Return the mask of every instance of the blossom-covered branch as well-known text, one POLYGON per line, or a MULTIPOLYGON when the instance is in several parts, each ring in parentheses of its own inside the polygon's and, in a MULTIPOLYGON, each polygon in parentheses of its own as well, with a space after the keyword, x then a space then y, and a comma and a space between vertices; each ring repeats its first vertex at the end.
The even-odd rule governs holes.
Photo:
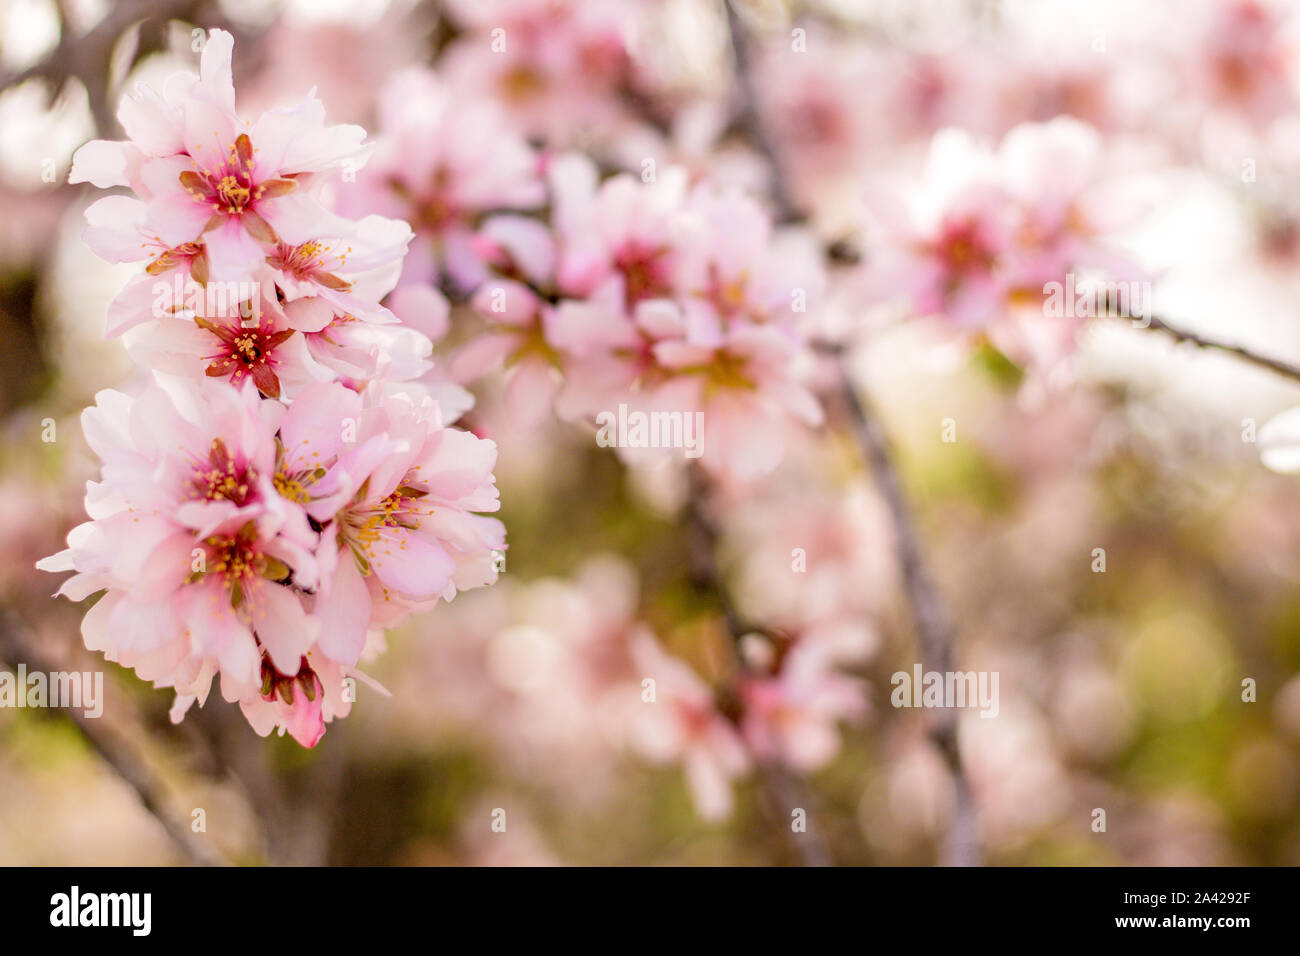
MULTIPOLYGON (((847 412, 852 430, 892 516, 895 545, 908 602, 918 631, 924 667, 929 672, 948 673, 953 670, 954 629, 952 619, 924 561, 922 549, 883 428, 868 401, 854 387, 840 355, 840 399, 847 412)), ((943 756, 951 774, 955 790, 954 815, 943 851, 943 863, 959 866, 979 865, 979 856, 974 805, 962 761, 958 738, 957 711, 947 709, 936 712, 929 725, 929 734, 943 756)))
MULTIPOLYGON (((922 655, 928 668, 944 674, 951 670, 953 631, 945 603, 932 583, 892 459, 888 443, 877 420, 856 393, 842 358, 835 363, 841 400, 850 411, 853 430, 892 518, 895 546, 909 604, 920 636, 922 655)), ((954 815, 942 855, 945 863, 962 866, 978 865, 979 858, 975 832, 974 807, 957 740, 955 712, 945 711, 931 725, 931 735, 943 755, 953 778, 955 792, 954 815)), ((779 160, 756 107, 749 70, 749 37, 730 0, 725 0, 742 103, 741 115, 752 140, 763 154, 771 174, 774 200, 781 214, 793 218, 800 216, 792 204, 779 160)))
MULTIPOLYGON (((744 644, 746 637, 759 637, 757 630, 743 621, 733 602, 717 565, 718 529, 708 513, 707 479, 699 469, 691 468, 689 474, 690 489, 686 504, 692 573, 697 585, 720 603, 732 651, 736 674, 742 675, 750 669, 744 644)), ((805 866, 830 866, 832 858, 812 806, 812 795, 805 783, 780 762, 769 758, 759 758, 758 767, 760 785, 769 814, 776 825, 784 828, 790 825, 790 814, 803 811, 805 827, 802 832, 790 830, 790 840, 805 866)))
POLYGON ((366 676, 358 667, 372 637, 416 611, 494 581, 505 543, 502 523, 480 514, 497 510, 494 443, 449 425, 466 406, 466 394, 431 375, 431 339, 448 306, 428 285, 396 286, 412 232, 407 223, 372 214, 349 220, 332 207, 368 157, 361 127, 324 125, 324 106, 312 96, 247 122, 236 113, 229 33, 213 29, 203 49, 200 72, 177 74, 160 91, 141 86, 124 98, 118 112, 129 141, 92 141, 76 152, 70 180, 132 190, 89 206, 85 242, 104 259, 142 265, 108 310, 107 334, 120 335, 149 376, 134 393, 104 390, 82 417, 87 440, 103 462, 102 479, 87 486, 87 521, 69 533, 67 549, 39 563, 47 571, 75 571, 58 592, 76 601, 103 592, 82 623, 86 645, 176 693, 173 721, 206 700, 215 678, 260 735, 277 729, 311 748, 330 720, 347 715, 366 676))

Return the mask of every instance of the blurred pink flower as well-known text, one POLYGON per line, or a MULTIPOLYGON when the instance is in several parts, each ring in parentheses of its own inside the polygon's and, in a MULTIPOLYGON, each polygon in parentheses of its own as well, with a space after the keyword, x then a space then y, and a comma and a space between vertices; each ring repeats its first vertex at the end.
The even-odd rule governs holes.
MULTIPOLYGON (((863 271, 861 291, 868 301, 904 300, 915 317, 937 317, 958 333, 988 334, 1004 352, 1032 367, 1050 367, 1073 350, 1076 333, 1087 313, 1076 312, 1072 302, 1058 314, 1049 313, 1050 283, 1082 289, 1092 275, 1132 286, 1146 276, 1112 241, 1133 222, 1141 207, 1135 195, 1124 196, 1103 179, 1100 136, 1091 127, 1073 118, 1059 117, 1045 124, 1022 124, 1009 131, 996 153, 955 128, 934 136, 924 177, 902 200, 883 188, 872 188, 868 198, 881 228, 863 271)), ((1130 294, 1129 307, 1147 305, 1130 294)))
POLYGON ((1285 20, 1293 11, 1262 0, 1225 0, 1192 8, 1199 31, 1198 42, 1187 65, 1193 88, 1214 106, 1261 126, 1294 109, 1295 100, 1293 66, 1296 52, 1294 38, 1287 35, 1285 20))
POLYGON ((504 362, 510 371, 505 399, 508 410, 525 422, 537 422, 550 413, 552 404, 560 386, 559 357, 543 335, 544 317, 552 308, 527 286, 510 280, 491 280, 480 287, 472 302, 479 314, 492 320, 488 328, 459 349, 452 358, 451 373, 457 380, 467 382, 475 380, 492 368, 504 362))
POLYGON ((462 93, 501 103, 524 134, 546 138, 550 145, 570 146, 579 134, 614 122, 625 109, 618 94, 635 84, 628 47, 644 7, 640 0, 610 0, 597 4, 568 0, 458 0, 448 6, 452 18, 465 32, 443 53, 442 66, 449 84, 462 93))
POLYGON ((851 619, 824 624, 801 634, 781 657, 774 675, 741 679, 742 716, 740 726, 745 741, 758 760, 776 760, 803 774, 818 770, 833 760, 840 748, 837 722, 862 720, 867 710, 863 681, 837 672, 836 667, 863 661, 873 649, 874 639, 865 626, 851 619))
POLYGON ((865 279, 868 298, 877 299, 905 297, 916 317, 936 316, 961 329, 978 328, 997 316, 1005 303, 1010 286, 1005 259, 1015 236, 1016 211, 1011 198, 1000 182, 994 157, 959 129, 945 129, 933 137, 921 182, 901 197, 891 188, 873 186, 867 198, 881 231, 868 257, 865 279))
MULTIPOLYGON (((882 122, 888 83, 898 71, 888 71, 880 58, 867 55, 859 45, 843 42, 816 27, 805 30, 804 49, 794 49, 784 36, 764 51, 755 75, 764 115, 794 191, 802 202, 816 206, 830 201, 839 182, 856 174, 869 150, 879 147, 891 128, 882 122)), ((899 121, 912 121, 921 104, 909 104, 909 111, 899 110, 899 121)))
MULTIPOLYGON (((595 168, 585 158, 570 155, 555 161, 551 173, 559 303, 530 314, 533 324, 540 318, 546 344, 556 352, 548 360, 563 371, 565 384, 556 408, 566 418, 591 418, 625 404, 640 410, 704 415, 703 464, 713 472, 748 479, 770 472, 780 461, 783 447, 778 424, 789 416, 815 426, 823 420, 819 403, 798 380, 796 360, 802 347, 797 320, 826 283, 809 239, 794 233, 774 235, 770 219, 751 198, 703 182, 688 193, 683 169, 662 170, 654 183, 643 183, 623 174, 598 184, 595 168)), ((631 459, 667 451, 620 448, 631 459)))
POLYGON ((553 198, 552 223, 558 243, 557 288, 564 297, 613 299, 630 311, 642 301, 671 295, 687 187, 686 172, 678 167, 661 170, 653 183, 642 182, 627 174, 620 174, 600 183, 595 165, 583 156, 568 153, 551 163, 549 175, 553 198))
POLYGON ((539 157, 490 102, 464 98, 463 91, 444 83, 427 68, 410 68, 395 75, 384 87, 379 103, 380 134, 374 154, 354 185, 339 196, 345 211, 382 213, 411 221, 418 235, 406 264, 405 281, 436 282, 446 273, 462 292, 472 292, 484 278, 483 251, 475 239, 483 216, 505 210, 537 208, 544 199, 539 157))
POLYGON ((998 161, 1007 191, 1017 205, 1019 216, 1012 253, 1014 282, 1019 289, 1041 296, 1045 282, 1061 281, 1067 273, 1083 269, 1099 270, 1117 279, 1130 280, 1143 275, 1130 260, 1105 243, 1106 237, 1134 224, 1141 210, 1131 202, 1122 203, 1098 189, 1102 171, 1102 139, 1093 128, 1077 120, 1062 116, 1047 123, 1018 125, 1007 134, 999 148, 998 161))
POLYGON ((749 617, 788 631, 799 632, 828 621, 854 617, 865 618, 878 613, 893 585, 891 521, 877 494, 863 482, 830 485, 798 480, 763 493, 748 492, 732 501, 722 510, 727 550, 740 556, 735 596, 749 617))
POLYGON ((676 341, 661 342, 655 346, 654 356, 671 377, 652 389, 645 403, 652 408, 703 413, 705 433, 702 462, 709 471, 748 481, 769 473, 780 463, 784 450, 781 424, 791 416, 810 426, 821 425, 824 416, 817 398, 789 374, 794 351, 788 340, 771 328, 739 327, 728 332, 724 341, 713 346, 676 341))
POLYGON ((713 693, 685 662, 667 655, 652 637, 644 634, 631 644, 634 662, 641 678, 654 680, 654 701, 643 702, 632 728, 631 746, 647 759, 659 763, 681 762, 698 814, 706 820, 716 821, 730 816, 733 805, 732 782, 750 771, 750 761, 745 747, 731 722, 718 711, 713 693))

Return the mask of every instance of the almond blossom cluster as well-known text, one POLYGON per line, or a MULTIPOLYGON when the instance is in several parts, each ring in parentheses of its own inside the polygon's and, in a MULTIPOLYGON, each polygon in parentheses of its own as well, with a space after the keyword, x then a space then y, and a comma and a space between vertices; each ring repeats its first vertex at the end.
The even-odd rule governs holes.
POLYGON ((383 133, 353 189, 341 198, 343 208, 360 212, 378 212, 410 221, 417 232, 404 267, 403 281, 437 282, 446 279, 455 289, 472 291, 485 279, 493 232, 512 221, 505 211, 537 209, 546 199, 539 155, 513 127, 495 101, 468 98, 427 68, 412 67, 395 74, 379 93, 378 118, 383 133))
POLYGON ((441 65, 451 87, 500 104, 525 134, 545 137, 550 143, 563 143, 610 126, 626 112, 619 95, 636 85, 631 51, 646 5, 640 0, 604 0, 599 4, 576 0, 456 0, 447 4, 448 13, 462 33, 443 54, 441 65))
MULTIPOLYGON (((539 422, 553 408, 563 420, 589 422, 620 409, 704 416, 703 465, 714 474, 750 479, 773 471, 782 457, 782 429, 791 421, 820 425, 823 410, 800 378, 808 358, 801 321, 824 291, 826 276, 813 240, 804 230, 776 229, 769 214, 751 196, 706 177, 693 184, 681 166, 601 178, 593 161, 577 153, 556 155, 531 148, 494 102, 451 94, 451 86, 427 69, 413 68, 396 75, 380 96, 381 133, 374 156, 344 201, 349 207, 380 210, 413 222, 416 234, 401 282, 437 283, 470 303, 487 324, 454 352, 449 367, 453 380, 470 385, 498 366, 508 368, 507 405, 518 420, 539 422)), ((642 450, 619 446, 626 458, 637 458, 642 450)))
MULTIPOLYGON (((1081 323, 1065 320, 1085 317, 1061 304, 1060 315, 1047 312, 1051 287, 1077 272, 1080 288, 1090 276, 1124 282, 1123 292, 1146 277, 1113 243, 1113 236, 1134 219, 1134 203, 1113 201, 1110 184, 1105 183, 1101 139, 1091 126, 1064 116, 1043 124, 1021 124, 1008 133, 994 152, 960 129, 945 129, 933 136, 921 181, 903 194, 878 182, 867 193, 876 229, 862 280, 867 300, 902 299, 911 316, 936 318, 959 333, 986 333, 1018 359, 1049 363, 1067 352, 1081 323)), ((1125 295, 1124 304, 1139 305, 1136 295, 1125 295)))
POLYGON ((102 258, 143 265, 109 308, 108 335, 125 334, 128 351, 150 371, 149 380, 132 392, 104 390, 82 417, 87 440, 102 462, 101 478, 87 485, 87 521, 69 533, 67 549, 39 563, 47 571, 75 571, 58 592, 77 602, 101 594, 82 622, 86 645, 176 694, 173 721, 208 698, 214 678, 261 736, 275 728, 311 748, 332 719, 349 713, 368 636, 461 591, 493 583, 505 541, 502 523, 481 513, 498 510, 494 443, 447 425, 460 408, 446 409, 428 358, 448 305, 432 288, 413 286, 394 291, 413 232, 405 222, 372 214, 351 220, 336 212, 338 190, 349 188, 369 151, 359 126, 325 126, 323 105, 313 96, 246 122, 235 110, 230 34, 213 29, 204 47, 199 74, 173 75, 160 91, 142 85, 123 99, 118 115, 129 140, 90 142, 76 153, 70 181, 130 189, 89 206, 85 240, 102 258))
MULTIPOLYGON (((592 422, 622 406, 647 413, 701 414, 704 431, 702 464, 711 474, 749 480, 771 472, 782 460, 782 430, 790 421, 819 426, 823 409, 800 377, 808 353, 800 323, 812 300, 821 294, 826 279, 810 239, 799 231, 776 231, 768 213, 750 196, 706 180, 691 186, 683 169, 670 167, 648 181, 622 173, 601 181, 592 161, 569 153, 549 163, 550 229, 525 218, 498 219, 484 228, 484 245, 494 270, 470 300, 488 328, 454 355, 451 372, 459 381, 472 381, 502 363, 510 370, 506 401, 521 415, 535 415, 551 407, 565 420, 592 422)), ((620 447, 626 458, 637 459, 643 449, 620 447)))

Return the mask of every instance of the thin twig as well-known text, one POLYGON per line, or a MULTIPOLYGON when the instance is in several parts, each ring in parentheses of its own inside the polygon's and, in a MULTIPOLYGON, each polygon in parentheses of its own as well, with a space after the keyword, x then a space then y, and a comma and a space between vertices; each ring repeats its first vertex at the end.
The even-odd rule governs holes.
MULTIPOLYGON (((156 819, 170 838, 192 864, 203 866, 222 865, 223 861, 204 843, 195 838, 188 825, 167 811, 167 788, 159 777, 133 749, 94 718, 90 718, 72 708, 63 708, 65 712, 92 748, 117 775, 135 791, 145 810, 156 819)), ((0 656, 12 664, 26 663, 36 671, 50 673, 56 670, 28 641, 19 636, 19 627, 6 616, 0 616, 0 656)))
MULTIPOLYGON (((842 354, 838 359, 840 399, 848 413, 852 430, 875 478, 877 486, 891 516, 899 564, 907 597, 919 634, 925 670, 946 673, 952 670, 953 624, 945 604, 931 578, 890 451, 888 439, 870 404, 853 388, 842 354)), ((971 866, 979 864, 973 800, 964 771, 957 736, 957 710, 945 708, 935 710, 927 733, 943 755, 953 780, 955 792, 954 816, 941 858, 946 865, 971 866)))
POLYGON ((744 658, 739 655, 739 642, 747 634, 757 630, 742 621, 721 579, 716 557, 719 533, 715 523, 707 512, 707 481, 698 467, 692 466, 689 470, 689 495, 687 501, 687 521, 690 549, 690 568, 693 582, 699 590, 712 593, 721 606, 728 632, 736 646, 737 656, 741 666, 745 666, 744 658))
POLYGON ((769 166, 769 186, 776 209, 778 223, 797 222, 805 218, 794 202, 774 143, 760 116, 757 93, 753 80, 752 50, 750 36, 735 7, 734 0, 724 0, 734 60, 738 98, 736 122, 746 132, 769 166))
MULTIPOLYGON (((883 429, 863 401, 855 393, 841 355, 836 364, 841 394, 852 419, 853 429, 893 519, 898 559, 928 670, 950 671, 954 633, 946 607, 929 576, 883 429)), ((798 222, 806 217, 794 206, 777 151, 762 121, 753 84, 748 34, 731 0, 724 0, 735 58, 736 80, 740 95, 740 121, 769 166, 773 197, 781 221, 798 222)), ((979 864, 973 801, 959 751, 955 713, 941 709, 930 726, 930 736, 940 750, 951 773, 955 795, 954 815, 942 854, 943 863, 966 866, 979 864)), ((856 255, 827 253, 831 261, 851 261, 856 255)))
POLYGON ((825 837, 817 821, 812 793, 803 779, 779 761, 759 761, 759 774, 763 785, 762 792, 768 803, 768 812, 779 826, 790 828, 790 840, 805 867, 830 867, 834 865, 825 837), (801 833, 793 832, 791 814, 797 808, 803 808, 805 830, 801 833))
POLYGON ((1231 354, 1245 361, 1300 382, 1300 367, 1287 362, 1260 354, 1246 347, 1212 339, 1200 333, 1178 328, 1155 316, 1150 316, 1143 319, 1147 324, 1134 326, 1164 333, 1177 341, 1191 344, 1199 348, 1216 350, 1231 354))
MULTIPOLYGON (((692 578, 697 588, 712 594, 721 605, 729 634, 736 668, 741 677, 751 670, 742 652, 741 641, 745 635, 762 631, 743 622, 730 597, 717 564, 718 529, 707 511, 707 482, 697 465, 690 468, 690 492, 687 505, 687 518, 692 578)), ((812 795, 804 781, 779 762, 771 760, 757 760, 761 793, 770 816, 780 825, 789 825, 789 813, 798 807, 804 810, 805 831, 800 834, 791 830, 791 842, 805 866, 821 867, 834 865, 823 834, 815 819, 812 795)))
POLYGON ((61 40, 49 54, 33 65, 16 73, 0 75, 0 91, 35 78, 46 78, 57 88, 70 78, 77 77, 85 86, 96 127, 101 135, 109 135, 114 129, 114 112, 108 100, 107 80, 113 51, 124 32, 133 24, 151 17, 160 18, 166 21, 194 14, 202 4, 202 0, 123 0, 111 8, 99 23, 85 33, 75 34, 66 17, 61 18, 61 40))

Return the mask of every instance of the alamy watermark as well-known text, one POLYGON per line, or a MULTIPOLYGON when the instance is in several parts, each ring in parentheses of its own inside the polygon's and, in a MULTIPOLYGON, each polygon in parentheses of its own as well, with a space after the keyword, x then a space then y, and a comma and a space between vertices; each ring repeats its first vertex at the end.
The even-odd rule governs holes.
POLYGON ((131 928, 134 936, 141 937, 151 935, 151 894, 147 892, 119 893, 82 893, 77 885, 73 885, 68 893, 56 893, 51 898, 50 924, 54 927, 122 927, 131 928))
POLYGON ((1131 319, 1136 327, 1149 327, 1152 311, 1152 283, 1145 281, 1104 281, 1078 278, 1074 273, 1066 273, 1065 282, 1049 281, 1043 285, 1043 311, 1047 318, 1092 318, 1106 316, 1131 319))
POLYGON ((159 318, 185 311, 207 318, 232 318, 253 319, 261 316, 261 284, 253 281, 212 281, 200 283, 191 278, 185 279, 176 271, 170 281, 160 279, 152 285, 152 314, 159 318))
POLYGON ((686 459, 699 458, 703 452, 704 412, 629 410, 626 403, 620 403, 616 412, 605 410, 596 415, 597 428, 596 443, 601 447, 642 448, 682 448, 686 459))
POLYGON ((999 672, 978 671, 954 672, 923 671, 922 665, 917 663, 911 673, 904 671, 895 672, 891 678, 891 704, 896 708, 957 708, 978 707, 982 718, 996 717, 999 711, 999 672))
POLYGON ((20 663, 16 673, 0 669, 0 707, 19 708, 38 708, 53 707, 82 709, 86 718, 99 718, 103 712, 103 672, 28 672, 25 665, 20 663))

